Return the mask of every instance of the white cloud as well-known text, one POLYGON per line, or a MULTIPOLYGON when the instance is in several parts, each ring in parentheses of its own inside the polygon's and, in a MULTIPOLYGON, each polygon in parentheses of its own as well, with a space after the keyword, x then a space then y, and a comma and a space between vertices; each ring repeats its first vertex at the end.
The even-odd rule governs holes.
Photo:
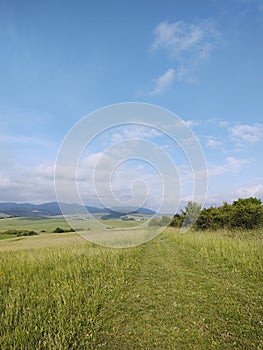
POLYGON ((253 125, 243 124, 236 125, 234 126, 229 128, 230 135, 232 136, 234 140, 240 141, 244 141, 252 143, 258 142, 263 139, 263 128, 262 124, 257 123, 253 125))
POLYGON ((185 54, 191 54, 193 59, 205 59, 209 58, 210 54, 214 47, 215 38, 219 35, 215 29, 215 26, 212 20, 204 20, 193 24, 189 24, 183 21, 179 21, 172 23, 166 21, 159 24, 155 30, 155 38, 152 47, 153 50, 164 49, 174 58, 178 60, 183 59, 185 54))
POLYGON ((222 145, 222 142, 217 139, 218 138, 213 137, 209 137, 207 143, 206 141, 206 146, 210 148, 216 148, 222 145))
POLYGON ((229 203, 231 203, 239 198, 247 198, 252 197, 256 198, 263 199, 263 185, 261 184, 254 184, 252 185, 244 186, 237 189, 233 188, 229 189, 228 191, 224 190, 221 191, 217 193, 210 193, 207 198, 207 206, 214 205, 221 205, 225 200, 229 203))
POLYGON ((198 124, 198 122, 196 121, 191 120, 187 120, 186 122, 185 120, 185 124, 189 127, 197 126, 198 124))
POLYGON ((220 121, 219 124, 220 127, 225 127, 229 126, 230 123, 227 121, 220 121))
MULTIPOLYGON (((32 174, 37 177, 42 177, 52 179, 54 179, 55 167, 55 165, 51 164, 43 163, 38 165, 33 169, 32 174)), ((64 171, 66 169, 63 169, 63 173, 64 171)))
MULTIPOLYGON (((196 68, 200 62, 209 59, 210 55, 213 50, 219 35, 215 28, 214 22, 211 19, 189 24, 183 21, 177 21, 172 23, 165 21, 157 25, 154 32, 155 36, 151 48, 152 52, 159 50, 165 50, 171 58, 177 62, 177 69, 170 68, 161 76, 155 80, 155 87, 147 94, 151 96, 157 95, 163 93, 173 81, 186 81, 189 83, 195 83, 199 80, 195 73, 196 68)), ((140 89, 139 94, 143 93, 140 89)))
POLYGON ((155 80, 155 88, 151 91, 149 93, 150 96, 158 95, 164 92, 173 81, 175 76, 175 72, 174 69, 170 68, 165 73, 155 80))
POLYGON ((239 172, 242 168, 244 164, 245 165, 251 163, 251 160, 249 159, 239 159, 232 157, 227 157, 226 160, 225 164, 221 165, 213 166, 215 165, 210 165, 209 170, 209 176, 217 176, 222 175, 227 173, 231 173, 235 174, 239 172))
POLYGON ((143 124, 137 123, 138 124, 133 124, 129 125, 119 126, 115 128, 113 133, 111 136, 111 142, 114 144, 124 141, 128 139, 152 139, 163 135, 163 133, 159 130, 143 124))
POLYGON ((249 186, 240 188, 237 190, 236 191, 236 195, 239 197, 243 198, 254 197, 259 198, 263 198, 263 185, 261 184, 257 184, 249 186))

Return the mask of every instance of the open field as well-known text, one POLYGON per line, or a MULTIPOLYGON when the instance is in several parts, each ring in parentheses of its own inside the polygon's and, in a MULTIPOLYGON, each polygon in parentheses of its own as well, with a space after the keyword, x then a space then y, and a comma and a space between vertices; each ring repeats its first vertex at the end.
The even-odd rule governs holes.
MULTIPOLYGON (((115 247, 133 246, 143 243, 156 236, 155 229, 145 229, 144 222, 134 221, 110 220, 83 220, 73 216, 70 219, 70 223, 73 228, 80 233, 82 237, 94 243, 106 246, 115 247)), ((35 238, 35 244, 42 244, 45 240, 43 236, 48 235, 53 242, 53 240, 50 235, 58 227, 68 231, 71 227, 63 217, 31 217, 18 217, 16 218, 9 218, 0 220, 0 240, 6 239, 12 237, 12 235, 1 233, 10 230, 33 230, 42 236, 39 238, 35 238)), ((21 241, 20 246, 24 245, 28 241, 21 241)), ((13 244, 10 243, 9 248, 13 244)))
MULTIPOLYGON (((51 232, 57 227, 60 227, 64 229, 69 229, 70 227, 67 222, 63 217, 46 217, 48 218, 40 217, 14 217, 12 218, 0 219, 0 232, 2 232, 11 229, 20 229, 33 230, 39 233, 42 231, 51 232)), ((138 226, 141 223, 137 221, 106 220, 100 220, 106 227, 117 228, 115 227, 122 228, 138 226)), ((89 221, 90 225, 92 226, 93 221, 89 221)), ((79 222, 76 220, 72 220, 72 222, 79 222)))
POLYGON ((39 233, 40 231, 52 232, 56 227, 60 227, 64 229, 68 229, 70 228, 65 219, 61 217, 48 218, 38 217, 12 217, 14 218, 1 219, 0 222, 0 232, 1 232, 12 229, 20 229, 33 230, 39 233))
POLYGON ((75 233, 59 234, 42 234, 38 236, 7 239, 0 241, 1 268, 0 273, 1 305, 1 320, 0 349, 98 349, 133 350, 204 349, 263 349, 263 232, 259 230, 252 232, 190 232, 183 234, 174 229, 168 229, 163 234, 148 243, 135 248, 123 249, 109 249, 90 244, 75 233))

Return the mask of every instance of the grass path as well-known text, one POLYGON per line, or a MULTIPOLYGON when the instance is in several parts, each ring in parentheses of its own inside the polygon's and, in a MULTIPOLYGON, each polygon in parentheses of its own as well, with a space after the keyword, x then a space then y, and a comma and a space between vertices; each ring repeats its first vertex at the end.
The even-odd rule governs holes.
POLYGON ((263 349, 263 247, 262 232, 236 233, 202 233, 192 232, 181 234, 171 229, 144 245, 129 249, 108 249, 93 245, 73 234, 30 237, 24 237, 21 241, 8 240, 2 241, 0 245, 0 348, 4 350, 16 349, 27 350, 64 350, 68 349, 99 350, 143 350, 226 349, 258 350, 263 349))
MULTIPOLYGON (((262 289, 256 283, 253 275, 244 275, 212 262, 200 256, 195 246, 191 246, 182 238, 161 237, 145 246, 141 252, 137 271, 132 273, 126 299, 120 304, 112 325, 112 334, 105 342, 105 349, 152 349, 160 350, 177 349, 263 349, 263 324, 262 289)), ((256 280, 259 285, 260 280, 256 280)))

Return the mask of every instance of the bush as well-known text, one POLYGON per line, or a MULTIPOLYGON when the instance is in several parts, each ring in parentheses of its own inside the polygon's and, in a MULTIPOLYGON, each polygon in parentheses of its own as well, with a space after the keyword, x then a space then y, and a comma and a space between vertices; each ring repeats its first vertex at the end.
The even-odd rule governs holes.
POLYGON ((70 232, 74 232, 76 231, 72 228, 68 229, 65 229, 58 227, 54 230, 53 229, 53 233, 63 233, 70 232))
POLYGON ((181 210, 181 214, 175 214, 170 226, 177 227, 187 226, 195 221, 195 223, 193 227, 199 230, 208 230, 231 229, 255 229, 263 227, 263 208, 261 200, 252 197, 244 199, 239 199, 235 201, 231 205, 225 202, 222 206, 218 207, 211 206, 210 208, 205 208, 201 211, 201 207, 194 203, 190 202, 186 206, 185 210, 181 210))
POLYGON ((65 230, 59 227, 58 227, 52 231, 54 232, 52 233, 64 233, 65 231, 65 230))
POLYGON ((14 236, 18 237, 23 236, 27 236, 38 235, 35 231, 23 230, 17 230, 12 229, 5 231, 1 234, 15 235, 14 236))
POLYGON ((239 199, 233 202, 230 221, 231 228, 254 229, 261 227, 263 224, 263 209, 261 201, 253 197, 245 199, 239 199))
POLYGON ((183 223, 184 217, 181 215, 177 213, 176 213, 173 218, 171 222, 170 221, 170 226, 174 227, 181 228, 183 223))

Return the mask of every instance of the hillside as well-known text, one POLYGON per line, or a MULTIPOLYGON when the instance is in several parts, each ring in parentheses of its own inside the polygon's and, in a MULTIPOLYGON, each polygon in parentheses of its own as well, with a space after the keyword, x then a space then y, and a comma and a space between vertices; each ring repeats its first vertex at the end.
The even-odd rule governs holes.
MULTIPOLYGON (((63 209, 63 213, 69 215, 85 214, 86 212, 83 206, 76 204, 60 203, 60 207, 57 202, 48 202, 50 203, 39 204, 39 205, 28 203, 0 203, 0 211, 1 215, 0 218, 3 217, 13 216, 17 217, 21 216, 25 217, 40 216, 51 216, 62 215, 61 207, 63 209)), ((102 213, 109 214, 113 212, 117 213, 118 212, 124 215, 125 213, 154 214, 155 212, 149 209, 145 208, 140 208, 137 210, 133 208, 122 209, 100 208, 92 206, 86 206, 87 211, 90 213, 102 213)))

